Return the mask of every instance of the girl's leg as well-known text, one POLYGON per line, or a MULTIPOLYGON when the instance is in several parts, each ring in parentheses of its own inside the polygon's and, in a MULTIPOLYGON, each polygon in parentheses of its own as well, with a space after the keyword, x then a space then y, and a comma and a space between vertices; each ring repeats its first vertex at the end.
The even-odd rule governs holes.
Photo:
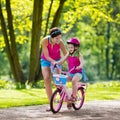
POLYGON ((42 72, 44 80, 46 92, 49 102, 50 102, 51 97, 52 93, 51 80, 51 72, 50 67, 42 67, 42 72))
POLYGON ((73 97, 76 97, 77 91, 77 84, 80 79, 81 78, 77 75, 75 75, 72 79, 72 93, 73 97))

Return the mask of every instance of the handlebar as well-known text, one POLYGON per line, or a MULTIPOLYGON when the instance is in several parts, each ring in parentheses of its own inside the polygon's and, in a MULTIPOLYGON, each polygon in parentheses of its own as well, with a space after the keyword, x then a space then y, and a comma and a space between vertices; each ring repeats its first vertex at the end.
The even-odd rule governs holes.
POLYGON ((72 71, 75 70, 76 66, 75 66, 67 72, 61 70, 60 66, 56 64, 55 65, 51 65, 51 69, 52 73, 54 73, 66 75, 72 71))
POLYGON ((51 65, 51 72, 53 73, 57 73, 58 75, 61 71, 60 66, 56 64, 55 65, 51 65))

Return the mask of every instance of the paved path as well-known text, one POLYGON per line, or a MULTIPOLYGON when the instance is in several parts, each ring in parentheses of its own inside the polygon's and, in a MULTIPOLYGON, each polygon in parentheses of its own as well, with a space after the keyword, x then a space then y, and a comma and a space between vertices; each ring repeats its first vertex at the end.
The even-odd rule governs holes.
POLYGON ((120 120, 120 101, 93 101, 89 102, 85 102, 81 110, 75 111, 74 110, 68 111, 65 104, 59 112, 60 113, 54 114, 51 112, 46 112, 45 110, 48 105, 29 106, 23 107, 14 107, 7 109, 0 109, 0 120, 120 120))

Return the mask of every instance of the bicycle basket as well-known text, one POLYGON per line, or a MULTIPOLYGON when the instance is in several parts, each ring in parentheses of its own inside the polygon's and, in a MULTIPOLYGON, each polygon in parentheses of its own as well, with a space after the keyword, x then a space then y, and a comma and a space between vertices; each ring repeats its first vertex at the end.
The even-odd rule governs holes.
POLYGON ((67 79, 68 81, 68 76, 60 74, 53 74, 53 79, 55 84, 58 85, 66 85, 67 79))

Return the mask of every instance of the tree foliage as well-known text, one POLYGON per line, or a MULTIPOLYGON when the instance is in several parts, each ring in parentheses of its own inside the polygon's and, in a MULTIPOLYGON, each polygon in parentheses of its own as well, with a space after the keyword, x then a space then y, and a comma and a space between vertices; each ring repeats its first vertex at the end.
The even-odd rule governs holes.
POLYGON ((0 47, 1 53, 6 51, 9 62, 11 70, 16 82, 20 82, 25 84, 26 80, 33 83, 35 80, 40 78, 41 72, 39 63, 41 51, 41 46, 40 42, 43 37, 48 34, 51 27, 57 26, 61 28, 63 33, 63 40, 65 41, 71 37, 77 36, 81 41, 81 50, 85 58, 85 66, 88 72, 88 75, 90 79, 106 78, 107 79, 120 78, 119 71, 120 67, 120 63, 117 61, 120 61, 119 52, 120 48, 119 41, 120 33, 118 32, 120 29, 120 1, 118 0, 113 1, 105 0, 100 1, 96 0, 79 0, 81 1, 75 0, 74 1, 68 0, 60 0, 56 1, 52 0, 36 0, 32 1, 26 0, 18 1, 12 0, 8 2, 4 0, 0 0, 0 25, 1 23, 0 29, 2 33, 0 31, 0 47), (91 70, 93 71, 91 74, 91 70))

